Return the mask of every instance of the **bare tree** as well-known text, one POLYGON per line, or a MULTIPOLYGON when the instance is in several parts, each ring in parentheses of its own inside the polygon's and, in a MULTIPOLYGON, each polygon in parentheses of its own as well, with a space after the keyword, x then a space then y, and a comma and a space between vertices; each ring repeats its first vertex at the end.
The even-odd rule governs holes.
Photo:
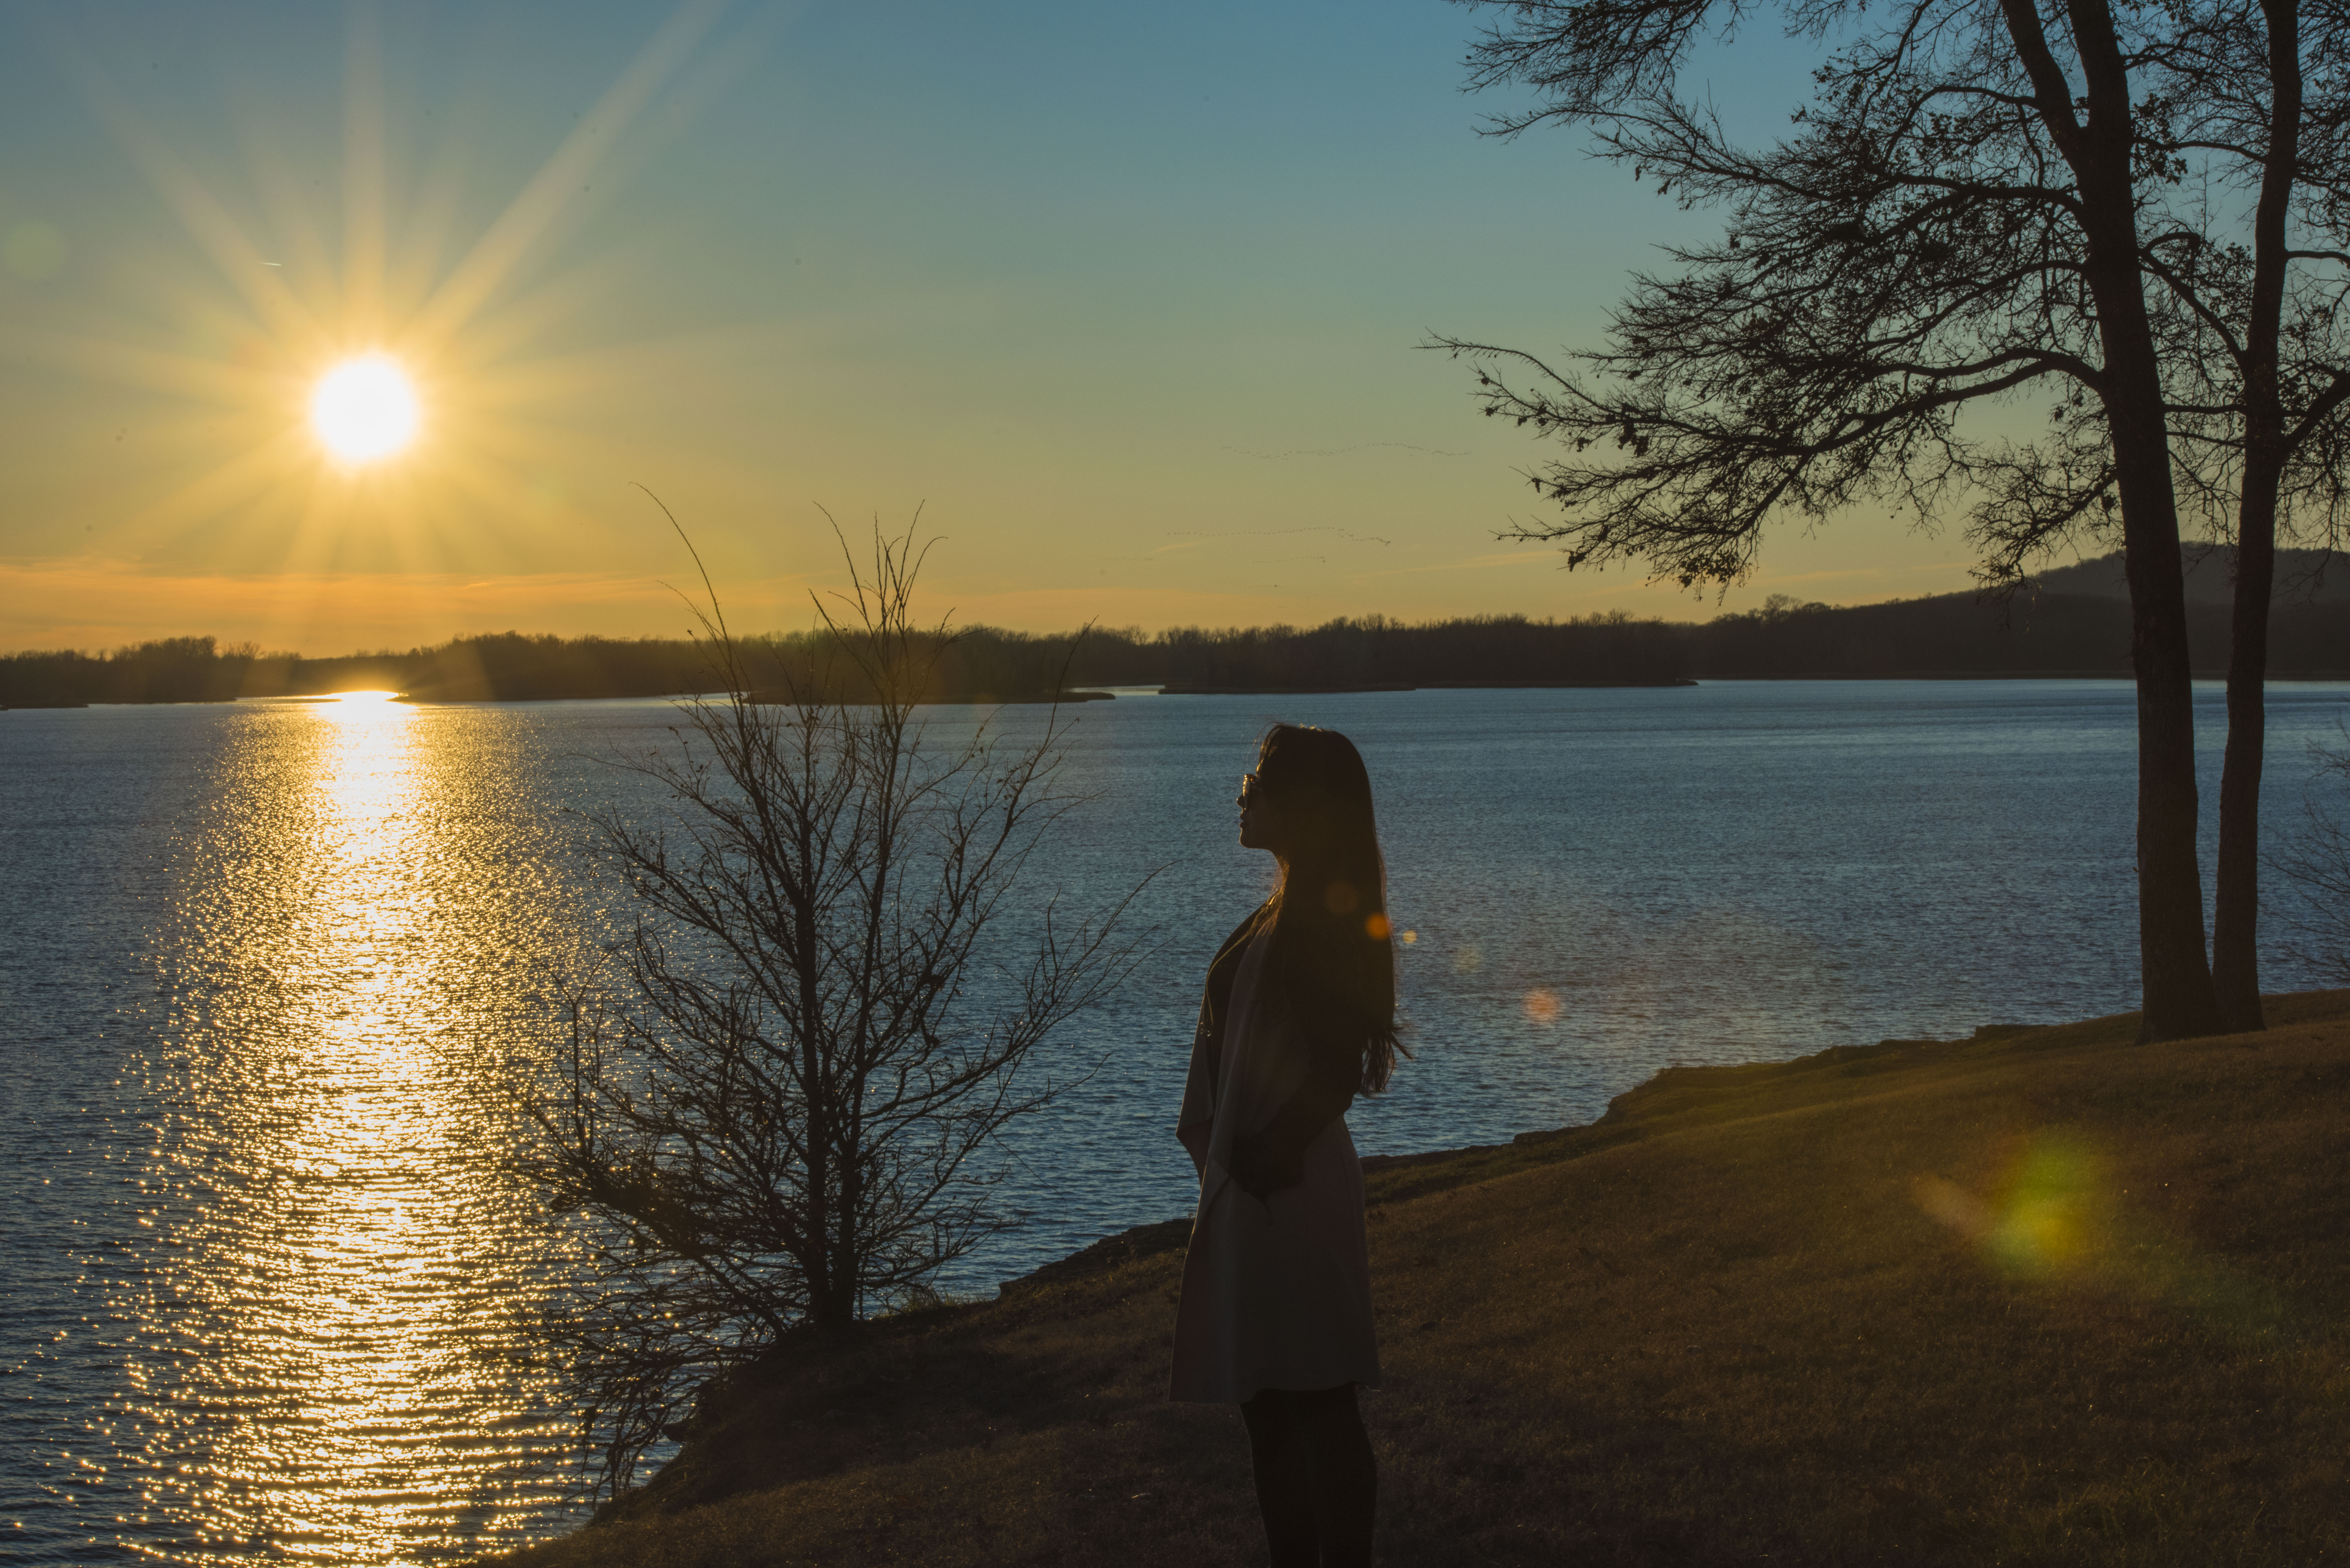
MULTIPOLYGON (((2293 416, 2309 427, 2301 479, 2321 493, 2333 483, 2323 456, 2340 448, 2330 316, 2339 287, 2316 279, 2296 297, 2295 336, 2248 324, 2282 310, 2269 252, 2232 256, 2211 237, 2230 212, 2213 186, 2266 180, 2272 149, 2269 99, 2272 11, 2117 6, 2109 0, 1907 0, 1881 12, 1850 0, 1785 0, 1789 31, 1835 42, 1788 140, 1751 151, 1679 90, 1679 68, 1696 41, 1732 30, 1750 9, 1731 0, 1491 0, 1510 20, 1484 34, 1471 54, 1474 86, 1532 86, 1536 106, 1496 125, 1507 136, 1550 119, 1593 125, 1602 151, 1681 200, 1730 210, 1722 242, 1669 252, 1675 273, 1638 277, 1602 348, 1564 370, 1502 346, 1448 338, 1436 345, 1480 358, 1484 407, 1567 447, 1533 483, 1567 514, 1522 535, 1565 541, 1569 565, 1633 558, 1689 587, 1742 579, 1773 518, 1824 518, 1863 499, 1888 500, 1925 519, 1962 498, 1991 584, 2012 583, 2059 543, 2118 531, 2126 552, 2139 720, 2138 857, 2144 1031, 2149 1040, 2211 1033, 2224 1025, 2204 940, 2175 442, 2200 441, 2180 462, 2216 496, 2214 454, 2270 451, 2279 343, 2303 346, 2311 370, 2293 416), (2029 395, 2054 405, 2047 434, 2022 443, 1974 434, 1966 412, 2029 395), (2259 81, 2240 78, 2250 48, 2259 81)), ((2338 47, 2331 16, 2320 42, 2297 36, 2285 52, 2338 47)), ((2293 103, 2285 139, 2309 118, 2293 103)))
POLYGON ((775 661, 760 670, 726 628, 713 592, 704 625, 730 696, 686 705, 675 748, 635 764, 677 802, 679 822, 650 826, 613 809, 595 818, 639 905, 634 931, 611 955, 619 984, 569 988, 553 1088, 536 1114, 540 1140, 525 1165, 589 1239, 577 1294, 555 1317, 604 1489, 617 1490, 697 1388, 797 1330, 843 1335, 874 1310, 927 1298, 937 1271, 1006 1222, 989 1209, 985 1148, 1008 1125, 1068 1085, 1036 1078, 1036 1054, 1056 1025, 1103 998, 1135 961, 1123 919, 1139 887, 1089 919, 1064 919, 1057 896, 1010 902, 1040 838, 1076 802, 1054 784, 1069 724, 1055 707, 1034 741, 1002 740, 986 721, 970 737, 941 741, 912 709, 944 639, 912 623, 911 594, 923 555, 911 528, 899 539, 876 534, 869 576, 851 561, 845 617, 817 607, 851 670, 775 661))

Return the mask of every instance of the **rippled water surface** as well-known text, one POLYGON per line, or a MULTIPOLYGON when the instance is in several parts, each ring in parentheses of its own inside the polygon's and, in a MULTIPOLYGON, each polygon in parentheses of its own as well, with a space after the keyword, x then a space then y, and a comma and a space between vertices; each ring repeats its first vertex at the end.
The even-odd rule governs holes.
MULTIPOLYGON (((571 807, 657 816, 668 803, 611 761, 660 742, 674 715, 660 702, 456 707, 341 702, 0 713, 0 1044, 8 1069, 0 1110, 0 1560, 422 1563, 565 1527, 567 1421, 518 1327, 562 1259, 530 1196, 502 1172, 546 1027, 537 965, 613 935, 631 918, 571 807)), ((2119 682, 1731 683, 1682 691, 1431 692, 1296 699, 1123 699, 1080 711, 1070 776, 1095 797, 1035 863, 1036 883, 1094 903, 1163 866, 1141 906, 1163 946, 1113 1006, 1067 1032, 1054 1065, 1095 1075, 1014 1136, 1006 1198, 1024 1220, 947 1283, 977 1290, 1116 1230, 1188 1209, 1190 1166, 1168 1132, 1205 957, 1266 886, 1264 859, 1232 845, 1231 796, 1257 728, 1275 715, 1343 727, 1362 744, 1378 788, 1417 1064, 1350 1119, 1366 1153, 1451 1147, 1586 1119, 1663 1064, 1783 1057, 1843 1043, 2120 1011, 2134 1005, 2131 693, 2119 682)), ((2285 687, 2272 697, 2270 822, 2289 825, 2308 738, 2333 733, 2350 688, 2285 687)), ((2216 795, 2220 694, 2200 691, 2208 807, 2216 795)), ((2313 982, 2272 961, 2270 989, 2313 982)))

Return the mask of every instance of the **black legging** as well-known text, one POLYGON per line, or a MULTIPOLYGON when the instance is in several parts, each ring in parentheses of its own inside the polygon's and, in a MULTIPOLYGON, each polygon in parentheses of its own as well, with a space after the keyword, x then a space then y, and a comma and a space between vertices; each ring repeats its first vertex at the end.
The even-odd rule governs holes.
POLYGON ((1316 1390, 1265 1389, 1241 1406, 1251 1442, 1254 1479, 1274 1568, 1369 1568, 1377 1483, 1374 1459, 1357 1407, 1354 1383, 1316 1390))

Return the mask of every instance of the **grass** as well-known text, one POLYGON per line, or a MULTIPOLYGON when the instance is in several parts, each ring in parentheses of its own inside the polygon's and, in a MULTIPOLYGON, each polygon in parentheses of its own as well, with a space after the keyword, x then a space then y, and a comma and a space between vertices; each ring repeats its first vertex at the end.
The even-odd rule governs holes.
MULTIPOLYGON (((1673 1069, 1620 1099, 1600 1123, 1494 1148, 1373 1164, 1370 1231, 1387 1387, 1364 1401, 1381 1469, 1380 1557, 1388 1563, 2310 1563, 2350 1557, 2350 991, 2273 998, 2267 1033, 2137 1047, 2133 1015, 1962 1043, 1843 1048, 1783 1065, 1673 1069)), ((1181 1227, 1111 1242, 1003 1300, 890 1319, 848 1353, 788 1347, 699 1426, 681 1458, 587 1531, 496 1560, 514 1564, 1238 1564, 1263 1561, 1237 1412, 1163 1399, 1181 1227)))

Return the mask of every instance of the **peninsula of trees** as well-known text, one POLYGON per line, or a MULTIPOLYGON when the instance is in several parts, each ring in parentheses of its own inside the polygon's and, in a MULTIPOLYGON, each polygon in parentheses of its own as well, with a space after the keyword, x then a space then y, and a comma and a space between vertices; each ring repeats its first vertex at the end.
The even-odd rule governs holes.
MULTIPOLYGON (((1035 701, 1067 689, 1125 686, 1267 692, 1451 686, 1668 685, 1696 680, 2129 676, 2129 607, 2117 554, 2043 574, 2033 588, 2000 600, 1963 593, 1841 608, 1775 597, 1762 608, 1692 623, 1636 618, 1618 613, 1559 621, 1511 616, 1409 623, 1372 616, 1310 628, 1094 629, 1080 638, 972 627, 955 636, 936 664, 931 701, 1035 701)), ((512 701, 659 696, 723 689, 702 646, 687 639, 566 639, 510 632, 458 639, 436 647, 313 659, 187 636, 99 653, 34 651, 0 656, 0 707, 207 701, 380 688, 421 701, 512 701)), ((2350 587, 2316 552, 2280 552, 2268 662, 2274 678, 2350 678, 2350 587)), ((2227 667, 2231 565, 2223 550, 2190 547, 2185 557, 2189 646, 2195 672, 2217 679, 2227 667)), ((749 641, 753 669, 826 680, 848 696, 821 634, 790 633, 749 641)))

